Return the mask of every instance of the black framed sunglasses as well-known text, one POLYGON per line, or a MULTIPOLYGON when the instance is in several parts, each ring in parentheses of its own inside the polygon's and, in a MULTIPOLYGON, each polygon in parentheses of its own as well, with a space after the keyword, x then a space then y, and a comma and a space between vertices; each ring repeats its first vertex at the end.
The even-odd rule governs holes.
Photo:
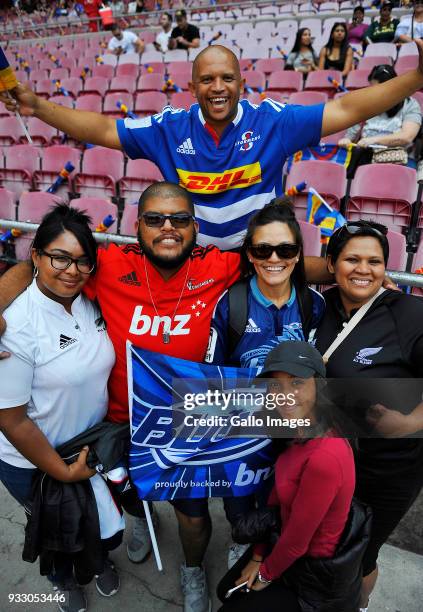
POLYGON ((275 251, 279 259, 292 259, 297 256, 300 250, 300 246, 298 244, 286 243, 281 243, 277 245, 273 245, 265 243, 261 243, 263 244, 252 245, 248 247, 248 250, 253 257, 260 260, 265 260, 271 257, 275 251))
POLYGON ((40 254, 50 258, 51 265, 54 269, 63 271, 68 269, 74 262, 78 271, 83 274, 89 274, 93 271, 95 266, 87 257, 75 258, 70 257, 65 255, 51 254, 41 249, 37 252, 40 254))
POLYGON ((341 236, 345 232, 351 235, 355 235, 365 231, 379 237, 386 237, 388 231, 387 227, 381 224, 372 223, 361 224, 359 225, 353 222, 347 223, 337 230, 332 236, 341 236))
POLYGON ((169 220, 171 224, 175 229, 179 229, 188 227, 191 222, 194 218, 192 214, 186 213, 178 213, 166 215, 160 213, 150 212, 144 212, 141 216, 145 223, 148 227, 157 228, 161 228, 165 224, 166 220, 169 220))

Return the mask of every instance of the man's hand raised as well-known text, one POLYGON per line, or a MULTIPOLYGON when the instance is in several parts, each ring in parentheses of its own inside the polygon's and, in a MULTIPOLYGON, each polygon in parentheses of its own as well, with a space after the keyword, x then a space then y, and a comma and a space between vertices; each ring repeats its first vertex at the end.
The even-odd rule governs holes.
POLYGON ((19 83, 17 87, 10 91, 10 96, 5 92, 0 93, 0 100, 5 106, 7 110, 13 113, 17 111, 23 116, 34 116, 39 104, 39 99, 35 93, 27 86, 19 83))

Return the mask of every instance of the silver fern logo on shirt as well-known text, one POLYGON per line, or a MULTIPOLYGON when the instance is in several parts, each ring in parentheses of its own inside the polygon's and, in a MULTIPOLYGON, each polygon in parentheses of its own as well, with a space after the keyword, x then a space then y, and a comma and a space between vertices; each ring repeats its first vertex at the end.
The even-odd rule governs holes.
POLYGON ((383 347, 370 347, 368 348, 364 348, 358 351, 355 356, 353 360, 354 362, 359 363, 363 365, 369 365, 373 364, 373 359, 368 358, 377 354, 381 351, 383 347))

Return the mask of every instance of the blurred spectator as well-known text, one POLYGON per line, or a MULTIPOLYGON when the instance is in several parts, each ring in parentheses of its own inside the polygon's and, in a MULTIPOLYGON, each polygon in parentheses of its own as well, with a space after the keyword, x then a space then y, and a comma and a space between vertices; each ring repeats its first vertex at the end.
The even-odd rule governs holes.
MULTIPOLYGON (((102 0, 82 0, 82 5, 83 3, 85 13, 89 19, 99 18, 100 16, 99 10, 102 5, 102 0)), ((89 27, 90 31, 94 32, 98 32, 98 21, 89 21, 89 27)))
POLYGON ((108 44, 108 49, 114 54, 119 56, 119 55, 127 53, 142 53, 144 49, 144 43, 136 34, 128 30, 122 31, 121 27, 117 23, 113 25, 111 29, 113 36, 108 44))
POLYGON ((124 2, 120 0, 112 0, 110 6, 113 12, 114 17, 123 13, 124 13, 125 5, 124 7, 124 2))
POLYGON ((364 23, 364 8, 361 6, 356 6, 353 12, 352 21, 348 26, 348 42, 352 44, 361 44, 363 40, 365 33, 368 28, 367 24, 364 23))
POLYGON ((309 28, 300 28, 297 33, 293 47, 288 56, 285 68, 308 74, 307 73, 317 68, 317 59, 311 43, 311 32, 309 28))
POLYGON ((20 9, 30 14, 34 12, 37 8, 37 2, 34 0, 20 0, 20 4, 19 2, 20 9))
POLYGON ((347 40, 347 28, 344 22, 335 22, 330 33, 329 39, 326 45, 321 49, 319 57, 319 69, 330 69, 342 71, 342 76, 346 77, 352 68, 353 60, 353 51, 347 40))
POLYGON ((423 38, 423 0, 414 0, 413 6, 414 6, 413 14, 404 17, 400 22, 396 29, 395 36, 395 40, 400 43, 410 42, 414 39, 423 38))
POLYGON ((153 44, 158 51, 165 52, 168 50, 169 44, 169 40, 171 36, 172 32, 172 16, 167 12, 161 14, 159 19, 159 23, 162 28, 162 31, 158 33, 155 40, 153 44))
POLYGON ((392 19, 392 13, 393 3, 388 0, 382 3, 380 9, 380 20, 374 20, 365 33, 365 39, 367 43, 388 42, 393 42, 396 29, 399 23, 397 18, 392 19))
POLYGON ((183 9, 179 9, 175 15, 177 26, 172 31, 169 41, 169 49, 179 49, 198 48, 200 44, 200 33, 197 27, 188 23, 186 11, 183 9))
MULTIPOLYGON (((419 131, 422 121, 422 116, 419 104, 414 98, 407 98, 384 113, 369 119, 363 124, 358 124, 348 129, 345 137, 338 142, 339 146, 345 147, 352 143, 356 143, 361 147, 366 148, 374 144, 384 145, 390 148, 402 148, 408 152, 419 131)), ((393 66, 386 64, 373 67, 368 79, 371 85, 385 82, 397 76, 393 66)), ((414 165, 413 161, 409 160, 409 165, 414 165)), ((370 155, 368 161, 372 160, 370 155)))
POLYGON ((135 0, 137 1, 130 2, 128 5, 128 13, 139 13, 147 10, 145 6, 145 4, 144 0, 135 0))

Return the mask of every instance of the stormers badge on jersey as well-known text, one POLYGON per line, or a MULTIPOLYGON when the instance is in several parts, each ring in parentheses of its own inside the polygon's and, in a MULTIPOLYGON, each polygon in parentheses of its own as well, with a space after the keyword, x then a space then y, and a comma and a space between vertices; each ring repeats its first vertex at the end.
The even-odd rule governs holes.
POLYGON ((185 425, 186 405, 182 399, 209 388, 211 380, 219 393, 253 381, 257 370, 217 366, 189 361, 140 349, 127 342, 128 386, 131 422, 131 444, 129 462, 131 477, 141 499, 155 501, 188 498, 221 497, 250 495, 273 474, 269 438, 224 437, 221 426, 195 428, 185 425))

